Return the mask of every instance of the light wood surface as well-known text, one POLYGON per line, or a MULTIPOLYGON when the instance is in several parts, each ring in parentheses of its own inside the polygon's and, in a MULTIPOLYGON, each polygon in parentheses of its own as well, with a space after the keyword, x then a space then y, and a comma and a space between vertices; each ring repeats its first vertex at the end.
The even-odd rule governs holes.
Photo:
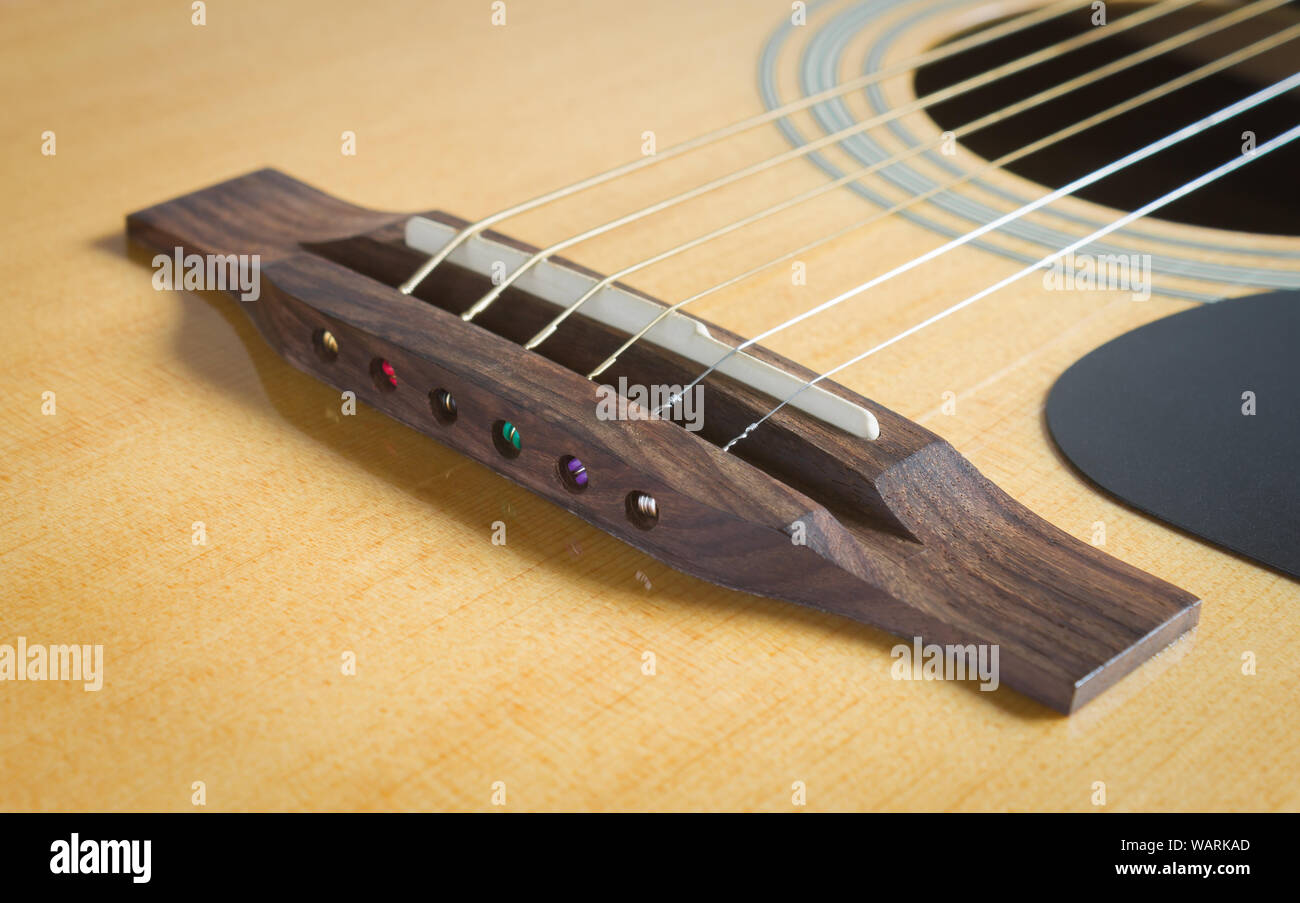
MULTIPOLYGON (((662 147, 761 110, 754 81, 760 47, 791 8, 785 1, 639 4, 507 0, 507 26, 493 27, 489 2, 208 3, 206 26, 192 26, 189 3, 15 2, 0 10, 3 296, 6 348, 0 416, 0 642, 103 644, 104 689, 63 682, 0 682, 0 810, 193 810, 193 782, 205 782, 207 810, 791 810, 794 781, 807 785, 807 810, 1294 810, 1300 807, 1297 702, 1300 593, 1295 582, 1127 510, 1071 473, 1048 440, 1041 411, 1061 370, 1102 342, 1187 304, 1120 293, 1046 292, 1037 278, 1009 289, 840 375, 840 381, 941 433, 1007 492, 1068 532, 1087 540, 1104 523, 1106 550, 1205 599, 1197 630, 1070 719, 1005 690, 890 679, 892 636, 794 607, 730 592, 678 574, 368 408, 342 417, 337 393, 284 365, 228 299, 157 291, 121 236, 125 213, 268 164, 366 206, 482 215, 637 156, 646 129, 662 147), (356 132, 356 156, 341 154, 341 133, 356 132), (55 131, 57 155, 41 154, 44 131, 55 131), (493 783, 506 782, 506 806, 492 806, 493 783), (344 652, 356 653, 356 676, 340 673, 344 652), (506 545, 492 544, 493 522, 506 524, 506 545), (56 414, 42 414, 43 392, 55 392, 56 414)), ((1014 270, 1007 260, 966 247, 766 344, 816 369, 830 366, 1014 270)), ((893 220, 807 256, 807 286, 792 285, 787 267, 706 299, 697 312, 749 336, 940 242, 919 227, 893 220)), ((506 224, 517 238, 541 245, 788 147, 768 128, 506 224)), ((846 192, 637 274, 634 285, 671 302, 865 214, 863 202, 846 192)), ((572 250, 570 257, 605 273, 818 183, 822 174, 802 162, 572 250)), ((1297 242, 1148 222, 1148 231, 1223 243, 1225 261, 1245 246, 1295 250, 1297 242)), ((899 59, 944 36, 916 32, 898 47, 899 59)), ((920 136, 937 129, 920 113, 907 121, 920 136)), ((795 96, 793 56, 784 65, 786 97, 795 96)), ((896 79, 891 97, 910 98, 910 80, 896 79)))

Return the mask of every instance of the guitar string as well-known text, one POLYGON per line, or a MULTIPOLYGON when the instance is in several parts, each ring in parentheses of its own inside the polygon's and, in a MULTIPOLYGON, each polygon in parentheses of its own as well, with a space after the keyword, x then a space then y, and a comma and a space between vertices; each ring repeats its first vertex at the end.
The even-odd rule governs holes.
MULTIPOLYGON (((1300 72, 1248 96, 1087 174, 1024 205, 949 241, 882 274, 858 285, 751 338, 740 343, 724 354, 682 390, 687 392, 710 375, 725 361, 768 337, 821 313, 970 241, 1093 183, 1267 101, 1300 85, 1300 72)), ((679 401, 681 392, 654 411, 658 414, 679 401)))
POLYGON ((1253 153, 1242 154, 1195 179, 1084 237, 930 317, 810 380, 725 445, 722 450, 727 453, 740 441, 750 435, 763 423, 805 391, 814 385, 943 319, 1035 271, 1095 241, 1233 171, 1291 142, 1300 137, 1300 124, 1256 147, 1253 153))
POLYGON ((592 297, 616 281, 641 270, 814 199, 880 170, 920 155, 948 140, 958 140, 980 130, 1147 61, 1285 4, 1291 0, 1259 0, 1145 48, 985 115, 925 142, 847 173, 832 181, 763 209, 620 269, 602 278, 567 306, 524 344, 525 349, 534 349, 552 335, 565 320, 577 311, 592 297))
POLYGON ((467 323, 488 307, 522 276, 551 255, 746 178, 767 171, 866 130, 979 88, 1007 75, 1021 72, 1045 61, 1104 39, 1201 1, 1197 0, 1163 0, 1163 2, 1128 15, 1101 28, 1097 27, 878 115, 713 180, 704 184, 579 233, 535 252, 460 316, 467 323))
MULTIPOLYGON (((640 158, 543 194, 495 213, 464 227, 441 249, 427 259, 398 290, 410 295, 425 278, 457 248, 477 234, 503 221, 657 164, 749 131, 827 100, 833 99, 890 77, 907 73, 923 66, 978 47, 1065 14, 1072 9, 1090 5, 1088 0, 1059 0, 1053 4, 1016 16, 988 29, 931 50, 891 66, 853 79, 817 93, 684 141, 650 156, 640 158)), ((940 6, 943 0, 935 0, 934 7, 940 6)))
POLYGON ((705 297, 740 283, 769 269, 927 200, 940 193, 951 190, 986 173, 1000 169, 1022 158, 1150 102, 1300 37, 1300 24, 1237 50, 1231 54, 1102 111, 966 172, 949 182, 942 183, 835 231, 702 290, 664 309, 586 375, 593 380, 615 363, 617 359, 666 317, 705 297))

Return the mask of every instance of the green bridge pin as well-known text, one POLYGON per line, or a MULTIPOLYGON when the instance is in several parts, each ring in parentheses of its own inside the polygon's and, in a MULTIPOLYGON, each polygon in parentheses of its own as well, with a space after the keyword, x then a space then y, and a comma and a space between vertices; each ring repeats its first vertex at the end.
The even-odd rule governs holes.
POLYGON ((521 446, 521 440, 519 432, 511 422, 507 421, 502 424, 502 435, 504 439, 512 445, 515 450, 520 450, 521 446))

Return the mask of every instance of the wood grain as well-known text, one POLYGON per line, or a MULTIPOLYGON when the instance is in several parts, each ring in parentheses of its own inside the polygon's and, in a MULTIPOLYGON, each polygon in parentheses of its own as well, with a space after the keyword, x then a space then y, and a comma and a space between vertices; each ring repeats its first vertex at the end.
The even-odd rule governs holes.
MULTIPOLYGON (((1042 427, 1042 400, 1056 374, 1100 342, 1186 305, 1159 298, 1136 304, 1120 293, 1045 293, 1037 282, 1016 286, 843 374, 842 382, 942 435, 1015 498, 1082 541, 1105 526, 1105 551, 1205 599, 1197 632, 1067 721, 1012 693, 983 694, 962 683, 892 681, 887 634, 685 578, 365 406, 344 418, 335 391, 285 367, 241 315, 210 297, 155 292, 119 236, 125 212, 270 164, 374 209, 445 209, 471 218, 636 156, 646 128, 663 146, 760 109, 752 86, 756 54, 788 3, 666 3, 635 12, 616 4, 513 2, 507 27, 493 30, 483 4, 210 4, 208 25, 192 27, 187 4, 17 3, 6 8, 0 68, 11 106, 4 130, 4 309, 11 349, 4 376, 0 641, 104 643, 107 677, 99 694, 65 683, 0 684, 0 809, 191 809, 192 782, 206 782, 208 809, 491 809, 492 782, 506 782, 509 809, 790 809, 791 782, 806 782, 809 809, 1300 809, 1294 718, 1298 592, 1293 582, 1157 524, 1098 494, 1057 458, 1042 427), (339 154, 342 131, 357 132, 357 156, 339 154), (44 130, 57 132, 58 156, 40 154, 44 130), (357 653, 357 676, 340 675, 341 654, 357 653), (57 415, 41 415, 42 391, 57 393, 57 415), (492 522, 506 523, 508 543, 491 545, 492 522), (206 524, 207 545, 191 544, 193 522, 206 524), (1107 785, 1106 805, 1092 805, 1095 781, 1107 785)), ((773 350, 814 368, 830 366, 1010 271, 1007 261, 964 248, 819 324, 774 337, 773 350)), ((922 229, 893 221, 809 256, 807 286, 780 272, 707 300, 698 313, 747 335, 936 244, 922 229)), ((746 235, 638 274, 637 287, 667 300, 680 298, 862 214, 857 199, 837 195, 746 235)), ((541 244, 786 147, 777 134, 759 130, 720 151, 510 223, 510 234, 541 244)), ((819 181, 811 167, 792 167, 670 217, 581 246, 572 256, 604 273, 819 181)), ((1148 223, 1148 231, 1221 243, 1225 260, 1244 247, 1294 249, 1294 241, 1148 223)))

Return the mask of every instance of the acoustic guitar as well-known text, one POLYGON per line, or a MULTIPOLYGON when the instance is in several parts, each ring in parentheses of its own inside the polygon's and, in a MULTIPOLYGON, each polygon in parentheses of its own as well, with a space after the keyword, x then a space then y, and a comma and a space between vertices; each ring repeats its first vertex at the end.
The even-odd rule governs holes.
POLYGON ((1295 580, 1138 512, 1090 482, 1055 449, 1043 412, 1056 377, 1091 350, 1143 324, 1226 299, 1300 287, 1295 159, 1300 135, 1300 14, 1283 0, 1118 3, 916 0, 622 4, 507 0, 488 3, 142 3, 109 12, 61 2, 11 5, 4 15, 7 318, 13 359, 6 370, 0 805, 9 810, 1283 810, 1297 807, 1295 580))

